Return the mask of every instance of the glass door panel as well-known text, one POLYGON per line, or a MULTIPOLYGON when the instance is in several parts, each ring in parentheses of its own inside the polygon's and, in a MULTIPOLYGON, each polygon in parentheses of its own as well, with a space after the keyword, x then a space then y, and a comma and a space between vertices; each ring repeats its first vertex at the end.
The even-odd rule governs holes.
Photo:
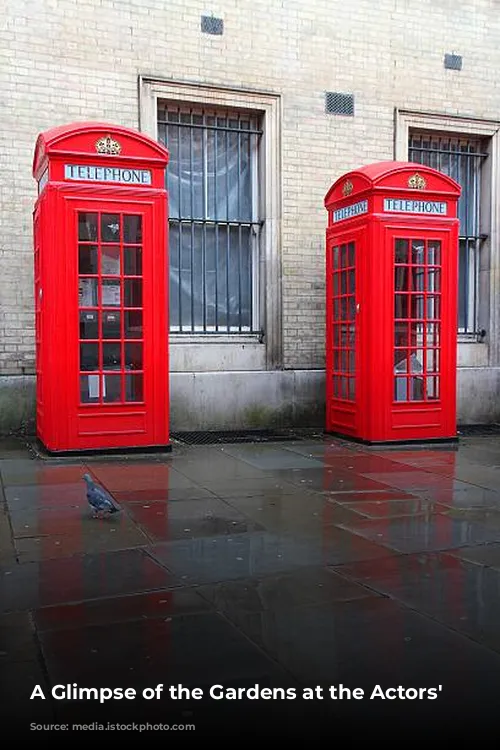
POLYGON ((332 309, 333 319, 333 397, 351 402, 355 400, 355 384, 356 380, 355 365, 355 316, 356 312, 355 297, 355 242, 351 242, 333 247, 333 305, 332 309))
POLYGON ((441 241, 418 239, 403 238, 395 240, 394 255, 394 400, 398 402, 437 400, 440 396, 440 368, 441 288, 441 241))
POLYGON ((85 212, 78 213, 78 270, 80 365, 80 400, 82 404, 143 402, 143 332, 142 215, 127 213, 85 212))

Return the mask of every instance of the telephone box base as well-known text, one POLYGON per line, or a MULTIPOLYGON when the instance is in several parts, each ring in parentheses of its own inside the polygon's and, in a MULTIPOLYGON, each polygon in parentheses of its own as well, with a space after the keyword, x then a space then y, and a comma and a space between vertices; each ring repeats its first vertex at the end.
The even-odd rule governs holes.
POLYGON ((153 454, 172 453, 172 444, 157 445, 149 446, 124 447, 110 448, 88 449, 59 451, 53 451, 49 449, 37 438, 33 446, 42 457, 53 458, 60 457, 64 458, 75 457, 115 456, 124 455, 153 454))
POLYGON ((325 435, 336 437, 348 442, 375 447, 385 447, 412 446, 416 447, 420 446, 424 447, 429 445, 444 446, 442 447, 458 445, 459 441, 459 436, 436 438, 419 438, 403 440, 372 441, 334 431, 326 430, 325 435))

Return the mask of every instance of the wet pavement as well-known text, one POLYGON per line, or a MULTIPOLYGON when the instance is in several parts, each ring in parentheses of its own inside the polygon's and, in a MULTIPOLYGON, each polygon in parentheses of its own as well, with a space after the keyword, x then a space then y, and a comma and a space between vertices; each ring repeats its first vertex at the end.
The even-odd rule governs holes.
POLYGON ((0 471, 3 493, 0 515, 0 653, 2 726, 28 731, 31 724, 141 722, 194 725, 197 736, 303 738, 341 727, 391 727, 404 720, 414 727, 457 726, 457 720, 494 726, 499 705, 500 673, 500 440, 491 437, 462 439, 458 448, 367 449, 330 438, 279 443, 208 446, 174 445, 172 455, 150 458, 45 460, 36 457, 17 440, 0 440, 0 471), (114 496, 123 512, 104 520, 94 519, 86 500, 82 475, 87 471, 114 496), (56 686, 134 689, 135 700, 57 700, 50 692, 56 686), (226 689, 288 689, 296 699, 217 698, 208 694, 214 684, 226 689), (202 698, 170 695, 170 686, 202 689, 202 698), (160 697, 144 700, 142 690, 164 685, 160 697), (404 695, 380 697, 380 691, 401 686, 404 695), (47 699, 29 697, 38 684, 47 699), (347 689, 365 692, 349 699, 347 689), (308 701, 309 688, 320 690, 308 701), (424 692, 436 688, 435 699, 424 692))

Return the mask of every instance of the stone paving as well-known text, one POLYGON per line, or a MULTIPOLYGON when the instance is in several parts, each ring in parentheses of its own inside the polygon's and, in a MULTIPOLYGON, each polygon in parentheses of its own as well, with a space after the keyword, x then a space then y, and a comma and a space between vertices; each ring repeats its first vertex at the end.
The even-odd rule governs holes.
POLYGON ((371 722, 405 721, 421 727, 460 721, 496 722, 500 688, 500 440, 491 437, 462 439, 458 448, 367 449, 330 438, 278 443, 205 446, 174 445, 171 455, 153 458, 36 459, 18 440, 0 441, 0 471, 4 497, 0 518, 0 667, 2 671, 1 725, 28 731, 31 724, 133 722, 194 723, 196 736, 312 737, 315 731, 339 726, 338 721, 371 722), (71 701, 49 698, 54 685, 136 689, 137 700, 71 701), (82 475, 86 470, 113 494, 123 512, 106 520, 94 519, 87 503, 82 475), (229 688, 279 688, 295 690, 296 700, 213 699, 207 696, 213 684, 229 688), (437 688, 436 698, 370 699, 375 687, 437 688), (174 699, 167 690, 177 685, 203 689, 203 699, 174 699), (329 687, 364 690, 364 699, 330 696, 329 687), (142 700, 142 689, 165 685, 161 699, 142 700), (322 687, 324 699, 304 700, 303 690, 322 687), (29 698, 38 684, 48 700, 29 698))

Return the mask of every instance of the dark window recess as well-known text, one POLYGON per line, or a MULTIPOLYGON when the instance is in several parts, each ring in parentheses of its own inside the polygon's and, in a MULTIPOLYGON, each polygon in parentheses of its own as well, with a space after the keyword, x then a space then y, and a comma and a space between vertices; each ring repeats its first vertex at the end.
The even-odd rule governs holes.
POLYGON ((201 31, 208 34, 215 35, 223 35, 224 25, 223 19, 210 16, 201 16, 201 31))
POLYGON ((462 56, 454 54, 445 54, 444 59, 444 65, 445 69, 456 70, 462 70, 462 56))
MULTIPOLYGON (((258 331, 257 311, 258 307, 258 243, 261 225, 259 214, 259 146, 261 135, 259 115, 235 110, 198 109, 166 103, 161 106, 158 117, 158 139, 168 147, 170 154, 167 176, 169 193, 170 330, 181 333, 208 332, 230 333, 258 331)), ((142 305, 126 301, 126 307, 142 307, 142 305)), ((132 266, 132 260, 126 258, 127 268, 132 266)))
POLYGON ((326 92, 325 99, 325 113, 348 116, 354 116, 354 97, 352 94, 348 94, 333 92, 326 92))

